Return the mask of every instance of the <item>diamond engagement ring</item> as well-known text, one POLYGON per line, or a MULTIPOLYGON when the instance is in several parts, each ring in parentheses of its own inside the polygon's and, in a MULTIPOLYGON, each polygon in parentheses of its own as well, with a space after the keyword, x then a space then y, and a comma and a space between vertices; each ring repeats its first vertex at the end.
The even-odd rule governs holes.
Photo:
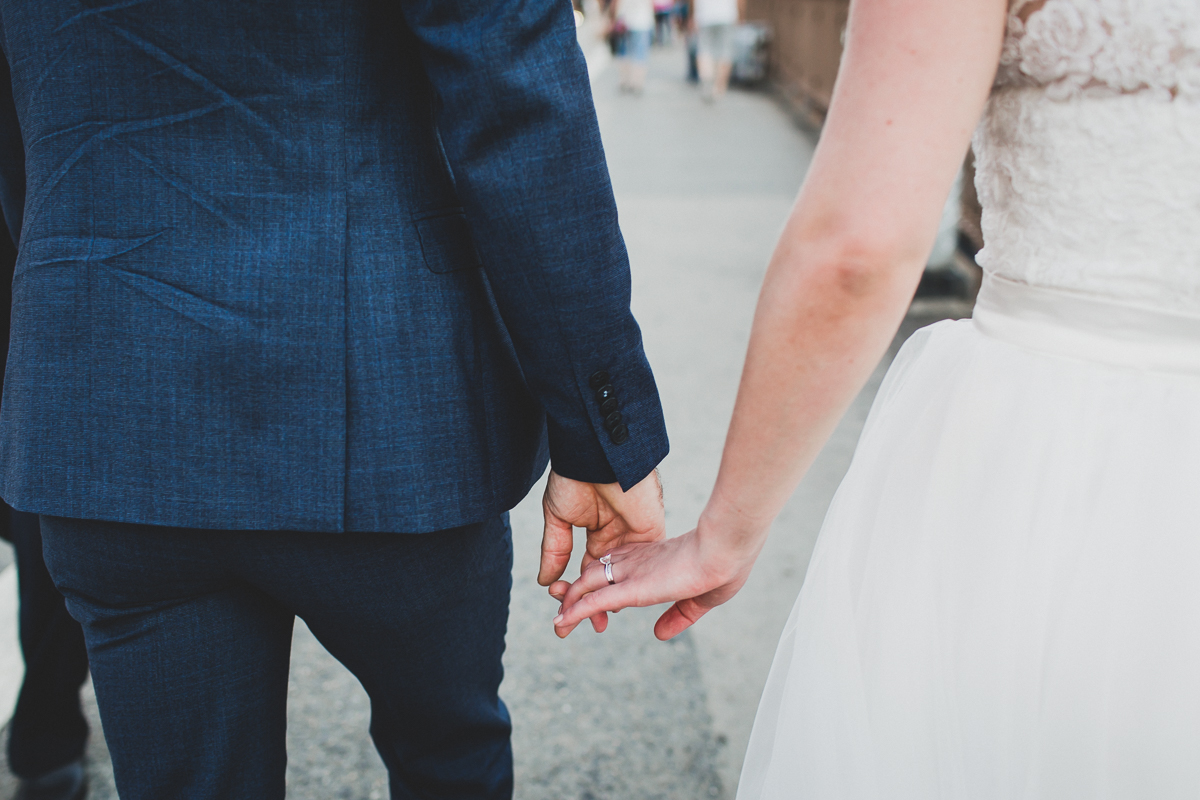
POLYGON ((604 565, 604 575, 610 586, 616 583, 615 579, 613 575, 611 557, 611 552, 603 556, 599 559, 600 563, 604 565))

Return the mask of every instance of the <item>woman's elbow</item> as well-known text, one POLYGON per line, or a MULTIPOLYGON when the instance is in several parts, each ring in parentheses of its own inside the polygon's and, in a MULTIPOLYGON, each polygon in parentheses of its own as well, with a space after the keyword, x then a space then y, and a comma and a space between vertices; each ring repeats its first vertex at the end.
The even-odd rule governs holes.
POLYGON ((825 243, 814 251, 815 258, 801 269, 809 274, 810 279, 824 285, 829 294, 843 297, 850 301, 893 295, 898 291, 908 291, 914 288, 926 259, 924 249, 916 247, 910 242, 872 235, 842 239, 825 243))

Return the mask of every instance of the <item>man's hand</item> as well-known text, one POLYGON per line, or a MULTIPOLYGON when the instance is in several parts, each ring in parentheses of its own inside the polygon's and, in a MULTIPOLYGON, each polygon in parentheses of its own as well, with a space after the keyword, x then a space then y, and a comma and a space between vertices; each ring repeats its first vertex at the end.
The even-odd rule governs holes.
MULTIPOLYGON (((573 549, 573 527, 581 527, 587 530, 587 541, 580 568, 585 568, 609 551, 624 544, 657 541, 665 537, 665 515, 661 486, 656 470, 627 492, 623 492, 619 484, 590 484, 563 478, 551 470, 543 499, 544 532, 538 581, 541 585, 550 587, 550 594, 561 600, 571 584, 559 581, 568 563, 573 549)), ((607 614, 600 613, 591 620, 597 631, 603 631, 607 624, 607 614)))

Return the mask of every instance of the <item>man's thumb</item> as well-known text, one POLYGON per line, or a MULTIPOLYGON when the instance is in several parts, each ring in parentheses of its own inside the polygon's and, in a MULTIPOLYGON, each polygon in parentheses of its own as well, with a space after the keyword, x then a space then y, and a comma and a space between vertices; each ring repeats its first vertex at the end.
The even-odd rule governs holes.
POLYGON ((569 562, 573 545, 573 528, 571 524, 554 515, 548 510, 544 510, 545 520, 538 583, 544 586, 548 586, 562 576, 569 562))

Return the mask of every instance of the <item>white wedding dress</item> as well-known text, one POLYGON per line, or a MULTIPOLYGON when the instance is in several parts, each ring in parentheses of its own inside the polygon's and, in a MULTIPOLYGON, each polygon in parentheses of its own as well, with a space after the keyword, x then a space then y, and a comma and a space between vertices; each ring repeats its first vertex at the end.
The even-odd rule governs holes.
POLYGON ((986 247, 979 258, 986 275, 973 320, 939 322, 915 334, 898 355, 877 397, 849 471, 828 513, 800 597, 784 632, 756 719, 738 793, 739 800, 1200 799, 1200 0, 1018 0, 1013 6, 996 87, 974 141, 986 247))

